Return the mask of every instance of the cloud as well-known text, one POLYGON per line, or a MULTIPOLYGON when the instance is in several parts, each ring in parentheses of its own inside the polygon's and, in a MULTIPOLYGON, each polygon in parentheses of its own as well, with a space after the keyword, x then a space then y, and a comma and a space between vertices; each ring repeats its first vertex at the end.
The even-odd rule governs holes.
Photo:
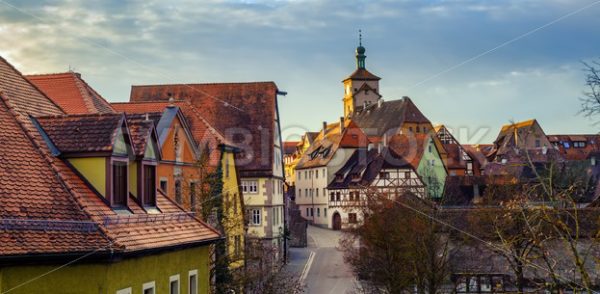
MULTIPOLYGON (((0 53, 25 73, 59 72, 74 68, 103 95, 114 102, 128 99, 130 84, 272 80, 290 94, 281 101, 281 115, 284 124, 318 129, 321 122, 339 117, 341 110, 341 80, 353 70, 357 30, 363 29, 369 69, 383 78, 381 91, 388 100, 410 94, 431 120, 459 126, 489 126, 492 130, 511 117, 539 117, 552 129, 568 130, 550 118, 562 117, 560 121, 570 123, 572 131, 593 131, 587 121, 576 116, 577 98, 583 87, 579 61, 596 56, 600 41, 595 38, 600 4, 456 68, 458 64, 592 2, 587 0, 526 0, 388 1, 249 0, 161 1, 96 1, 70 0, 66 1, 16 1, 0 2, 0 39, 0 53)), ((482 139, 491 141, 492 134, 482 139)))

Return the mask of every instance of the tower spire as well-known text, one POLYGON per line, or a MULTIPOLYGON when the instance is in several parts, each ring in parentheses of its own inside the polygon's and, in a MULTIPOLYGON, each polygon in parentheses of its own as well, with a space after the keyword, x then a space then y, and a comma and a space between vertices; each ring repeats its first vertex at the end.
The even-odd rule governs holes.
POLYGON ((359 29, 359 45, 356 49, 357 68, 361 69, 365 69, 365 61, 366 57, 365 53, 366 49, 362 46, 362 31, 363 30, 359 29))

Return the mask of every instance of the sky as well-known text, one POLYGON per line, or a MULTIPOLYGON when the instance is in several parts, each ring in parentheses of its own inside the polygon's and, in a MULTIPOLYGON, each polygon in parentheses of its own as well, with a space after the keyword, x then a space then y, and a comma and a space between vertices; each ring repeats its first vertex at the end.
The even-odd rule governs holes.
POLYGON ((380 92, 386 101, 409 96, 433 123, 447 125, 462 143, 492 143, 502 124, 536 117, 547 134, 568 133, 596 133, 600 128, 595 119, 586 118, 579 114, 581 98, 585 89, 582 61, 600 59, 600 0, 458 0, 454 1, 370 0, 321 1, 317 0, 280 0, 124 1, 28 1, 0 0, 0 54, 25 74, 76 71, 108 101, 128 101, 131 85, 147 84, 273 81, 289 95, 278 99, 284 140, 293 140, 307 130, 318 131, 323 121, 335 121, 342 115, 343 79, 353 72, 356 66, 354 51, 358 43, 358 30, 362 29, 368 70, 381 77, 380 92))

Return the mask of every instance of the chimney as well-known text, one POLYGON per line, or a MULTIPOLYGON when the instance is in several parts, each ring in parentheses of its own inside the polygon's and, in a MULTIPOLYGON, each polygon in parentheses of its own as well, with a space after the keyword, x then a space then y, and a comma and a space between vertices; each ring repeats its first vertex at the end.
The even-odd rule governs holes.
POLYGON ((383 105, 384 100, 385 99, 382 98, 378 99, 377 103, 379 109, 380 107, 381 109, 382 103, 383 105))
POLYGON ((323 136, 327 135, 326 134, 327 126, 327 122, 325 121, 323 121, 323 136))
POLYGON ((363 103, 363 110, 366 110, 367 106, 367 102, 365 100, 363 103))
POLYGON ((378 148, 378 153, 381 153, 383 148, 381 147, 383 147, 381 142, 377 144, 378 148))
POLYGON ((340 117, 340 134, 344 132, 345 128, 345 121, 344 117, 340 117))
POLYGON ((383 138, 383 142, 382 142, 384 147, 387 147, 387 143, 388 139, 387 137, 387 133, 384 133, 383 138))

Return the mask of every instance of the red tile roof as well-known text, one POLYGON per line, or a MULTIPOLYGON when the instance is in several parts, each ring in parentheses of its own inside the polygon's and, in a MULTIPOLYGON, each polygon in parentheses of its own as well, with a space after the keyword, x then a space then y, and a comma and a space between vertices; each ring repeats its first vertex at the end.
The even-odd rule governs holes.
POLYGON ((215 140, 217 144, 224 144, 232 147, 235 145, 225 138, 221 133, 211 126, 196 108, 196 107, 187 101, 177 101, 171 102, 152 101, 148 102, 136 102, 112 103, 113 108, 117 111, 128 113, 140 113, 161 112, 171 105, 177 107, 182 111, 194 138, 199 147, 208 141, 215 140))
POLYGON ((289 155, 294 154, 297 150, 297 146, 299 143, 299 141, 284 141, 283 144, 283 151, 284 155, 289 155))
POLYGON ((297 169, 310 168, 322 166, 326 166, 333 158, 339 148, 366 148, 370 143, 369 139, 355 123, 350 120, 345 120, 343 131, 340 127, 340 122, 327 125, 325 132, 321 131, 307 150, 302 155, 296 167, 297 169))
POLYGON ((350 76, 343 80, 345 81, 349 79, 364 80, 380 80, 381 78, 373 74, 367 70, 363 68, 359 68, 353 72, 350 76))
POLYGON ((112 113, 114 111, 108 102, 82 79, 80 73, 68 72, 64 73, 31 75, 25 77, 40 89, 45 94, 63 109, 66 113, 71 114, 100 113, 112 113))
POLYGON ((139 114, 126 114, 127 122, 131 138, 134 151, 137 156, 144 156, 147 144, 153 135, 156 139, 155 127, 155 123, 159 121, 162 113, 158 112, 153 113, 139 114))
POLYGON ((132 205, 136 213, 129 215, 119 215, 68 165, 60 158, 52 156, 49 148, 27 114, 58 114, 60 109, 32 86, 15 70, 0 58, 0 88, 6 89, 8 85, 21 85, 0 95, 0 257, 29 255, 33 253, 46 254, 81 254, 92 251, 100 253, 109 252, 116 254, 141 250, 170 248, 174 246, 198 244, 218 240, 219 233, 206 224, 186 213, 183 209, 161 194, 157 194, 157 205, 162 213, 148 214, 132 205))
POLYGON ((71 115, 51 116, 37 117, 36 120, 55 146, 63 153, 94 152, 112 152, 115 139, 120 128, 123 124, 125 118, 123 114, 116 114, 89 114, 71 115))
POLYGON ((265 176, 272 175, 274 157, 272 144, 275 140, 275 123, 277 112, 277 86, 272 82, 255 82, 251 83, 194 84, 155 85, 139 86, 132 86, 130 101, 134 102, 149 101, 166 101, 171 97, 175 99, 189 101, 206 121, 232 142, 242 148, 248 163, 239 165, 240 175, 265 176), (249 146, 243 146, 248 138, 247 134, 252 136, 249 146))
POLYGON ((17 70, 4 59, 0 56, 0 92, 5 98, 10 99, 16 111, 24 115, 56 115, 65 113, 58 105, 54 103, 38 90, 37 87, 24 78, 18 70, 17 70))
POLYGON ((549 135, 547 136, 549 140, 559 151, 565 158, 567 160, 584 160, 589 159, 592 154, 597 154, 600 150, 600 135, 594 134, 575 135, 571 134, 565 134, 561 135, 549 135), (575 147, 573 142, 582 142, 586 145, 583 147, 575 147))
POLYGON ((388 141, 388 147, 393 154, 395 158, 401 158, 405 160, 415 171, 416 171, 423 156, 425 147, 430 136, 431 135, 419 133, 417 134, 406 135, 404 134, 398 134, 391 137, 388 141))
POLYGON ((84 252, 103 247, 110 248, 110 241, 102 232, 97 230, 89 215, 85 212, 67 191, 57 177, 46 156, 37 148, 32 139, 17 121, 12 110, 7 105, 3 96, 0 103, 0 153, 0 255, 14 255, 40 253, 73 252, 84 252), (51 229, 50 225, 62 223, 74 229, 69 230, 51 229), (90 225, 91 233, 84 230, 76 230, 77 226, 85 227, 86 223, 90 225))

